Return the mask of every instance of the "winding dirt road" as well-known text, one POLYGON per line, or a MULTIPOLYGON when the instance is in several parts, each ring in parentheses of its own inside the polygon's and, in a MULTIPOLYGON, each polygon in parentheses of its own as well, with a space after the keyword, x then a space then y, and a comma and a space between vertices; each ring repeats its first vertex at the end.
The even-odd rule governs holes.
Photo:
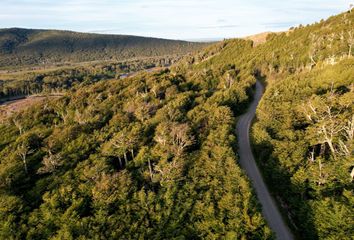
POLYGON ((246 172, 249 178, 251 179, 253 187, 255 188, 258 198, 262 206, 262 212, 269 225, 275 234, 277 239, 282 240, 290 240, 294 238, 287 226, 280 213, 273 198, 272 198, 257 166, 251 149, 250 141, 249 136, 249 132, 250 126, 255 115, 256 109, 259 102, 262 96, 263 92, 263 87, 261 83, 257 81, 256 86, 256 91, 254 99, 247 112, 241 116, 237 124, 237 131, 239 148, 239 152, 240 162, 242 167, 246 172))

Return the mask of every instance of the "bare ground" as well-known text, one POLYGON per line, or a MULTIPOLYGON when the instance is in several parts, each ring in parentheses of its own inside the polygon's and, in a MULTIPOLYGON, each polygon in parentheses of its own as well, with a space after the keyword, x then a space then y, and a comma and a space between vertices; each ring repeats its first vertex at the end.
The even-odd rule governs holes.
POLYGON ((40 104, 45 100, 49 98, 57 98, 62 96, 60 95, 49 95, 45 96, 41 95, 32 95, 34 96, 30 96, 20 99, 8 101, 4 103, 0 104, 0 121, 2 121, 15 113, 22 111, 28 108, 37 104, 40 104))

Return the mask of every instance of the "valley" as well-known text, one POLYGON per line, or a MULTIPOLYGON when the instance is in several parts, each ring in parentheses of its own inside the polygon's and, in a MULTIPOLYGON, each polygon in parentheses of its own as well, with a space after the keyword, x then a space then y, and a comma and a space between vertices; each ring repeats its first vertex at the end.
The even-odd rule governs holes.
POLYGON ((7 29, 0 31, 1 54, 0 98, 13 100, 0 106, 0 145, 0 239, 349 239, 354 235, 353 193, 354 79, 353 37, 354 11, 347 11, 306 26, 301 25, 279 33, 268 32, 242 39, 226 39, 220 42, 203 44, 127 36, 100 35, 48 30, 7 29))

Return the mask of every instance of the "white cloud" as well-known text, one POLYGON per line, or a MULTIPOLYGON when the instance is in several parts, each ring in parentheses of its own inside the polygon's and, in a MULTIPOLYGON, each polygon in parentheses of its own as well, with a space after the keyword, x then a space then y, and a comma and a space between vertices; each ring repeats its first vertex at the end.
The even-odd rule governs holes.
POLYGON ((30 0, 1 0, 0 17, 0 27, 11 27, 16 26, 21 27, 67 29, 79 31, 90 31, 110 33, 129 34, 182 39, 199 38, 227 37, 242 36, 262 31, 279 30, 286 29, 292 25, 310 23, 340 12, 348 8, 350 0, 314 0, 310 1, 300 0, 273 0, 269 1, 253 0, 244 1, 240 0, 117 0, 103 0, 99 1, 89 0, 64 0, 60 1, 30 0))

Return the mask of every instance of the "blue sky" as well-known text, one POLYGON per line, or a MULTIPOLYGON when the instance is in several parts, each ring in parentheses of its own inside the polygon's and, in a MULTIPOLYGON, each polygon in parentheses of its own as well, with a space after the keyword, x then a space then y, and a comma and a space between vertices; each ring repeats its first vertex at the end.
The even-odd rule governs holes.
POLYGON ((240 37, 266 31, 281 31, 297 25, 311 23, 344 11, 348 9, 350 3, 354 3, 354 0, 262 0, 148 0, 103 0, 99 1, 85 0, 0 0, 0 28, 17 27, 49 29, 61 29, 88 32, 137 35, 177 39, 207 39, 240 37))

